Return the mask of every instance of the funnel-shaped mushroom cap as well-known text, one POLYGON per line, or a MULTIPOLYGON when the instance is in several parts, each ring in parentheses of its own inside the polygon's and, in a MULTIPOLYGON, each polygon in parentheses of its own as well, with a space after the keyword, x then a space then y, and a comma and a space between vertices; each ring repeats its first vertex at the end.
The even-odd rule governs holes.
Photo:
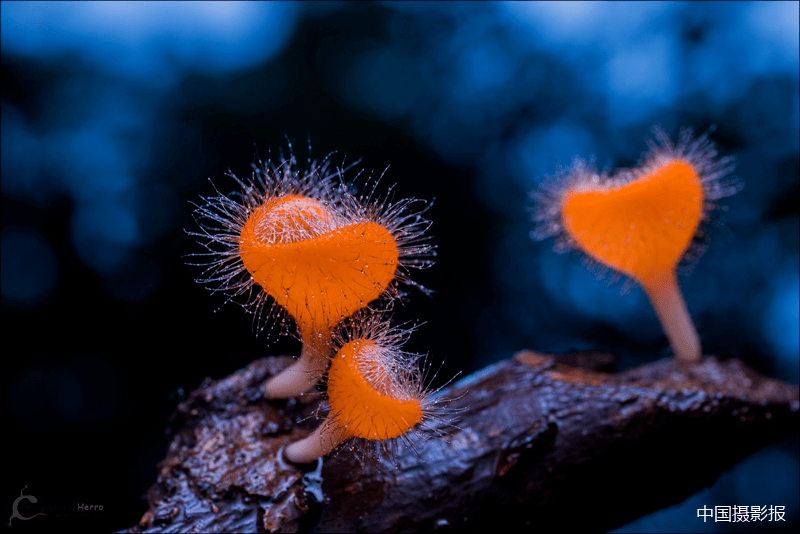
POLYGON ((402 436, 423 419, 423 407, 418 385, 403 374, 390 350, 380 346, 370 340, 358 339, 346 344, 334 358, 329 371, 328 393, 331 410, 343 438, 355 437, 378 440, 386 440, 402 436))
POLYGON ((690 164, 679 159, 664 164, 637 179, 621 185, 604 188, 584 187, 566 191, 562 205, 562 218, 565 232, 587 254, 597 261, 640 281, 646 283, 673 271, 692 241, 703 213, 703 186, 699 176, 690 164))
POLYGON ((271 200, 253 211, 241 231, 239 250, 243 264, 260 286, 293 316, 303 331, 314 325, 319 327, 332 325, 347 317, 384 293, 395 276, 399 257, 398 246, 392 234, 380 224, 373 222, 342 223, 336 214, 314 199, 296 196, 288 196, 271 200))

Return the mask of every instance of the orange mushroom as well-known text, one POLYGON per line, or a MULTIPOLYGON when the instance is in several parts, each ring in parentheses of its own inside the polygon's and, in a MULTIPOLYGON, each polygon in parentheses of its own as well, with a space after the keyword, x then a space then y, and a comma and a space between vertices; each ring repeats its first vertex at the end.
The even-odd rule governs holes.
POLYGON ((702 228, 717 200, 735 193, 741 186, 738 181, 727 178, 733 167, 733 157, 719 158, 715 147, 706 134, 694 139, 691 130, 683 129, 676 147, 662 128, 656 126, 654 133, 659 143, 648 142, 650 148, 636 169, 618 171, 617 175, 599 174, 591 163, 577 157, 571 168, 559 170, 557 175, 546 180, 534 195, 534 238, 558 237, 556 250, 561 252, 574 248, 582 250, 592 261, 629 277, 640 284, 649 298, 677 357, 684 361, 698 361, 702 355, 700 341, 677 282, 676 270, 683 259, 696 260, 704 252, 706 235, 702 228))
POLYGON ((408 209, 413 199, 393 203, 359 199, 341 188, 334 188, 326 166, 313 164, 307 174, 294 171, 290 159, 277 166, 269 165, 257 170, 250 182, 238 181, 242 188, 242 199, 220 195, 207 199, 205 205, 198 207, 195 217, 204 231, 200 236, 207 238, 206 246, 212 259, 206 266, 209 276, 198 281, 217 285, 211 290, 226 292, 230 299, 244 295, 246 308, 253 311, 257 320, 261 319, 268 295, 273 305, 268 315, 273 315, 275 304, 294 318, 303 346, 299 361, 265 383, 265 393, 268 398, 286 398, 300 395, 312 389, 324 373, 331 356, 331 330, 337 324, 381 296, 392 295, 392 283, 396 278, 409 283, 405 268, 426 266, 433 249, 424 236, 430 222, 408 209))
POLYGON ((328 371, 327 388, 330 410, 326 420, 309 436, 288 446, 285 450, 286 459, 296 463, 308 463, 331 452, 338 445, 353 438, 378 441, 388 450, 399 439, 404 439, 435 411, 431 395, 422 385, 421 373, 417 363, 418 356, 401 351, 400 347, 409 331, 389 327, 379 315, 358 319, 355 331, 349 334, 346 341, 335 356, 328 371))

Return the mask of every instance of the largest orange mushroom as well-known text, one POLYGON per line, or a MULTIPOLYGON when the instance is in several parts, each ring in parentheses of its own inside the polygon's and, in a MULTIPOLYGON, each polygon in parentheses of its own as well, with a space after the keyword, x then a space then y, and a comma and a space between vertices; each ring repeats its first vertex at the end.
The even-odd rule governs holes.
POLYGON ((685 258, 697 259, 704 249, 704 234, 702 223, 708 219, 716 200, 735 193, 740 186, 738 181, 726 179, 733 167, 733 158, 719 158, 714 144, 704 135, 694 139, 690 130, 682 130, 678 144, 674 145, 662 128, 658 127, 653 130, 659 143, 649 142, 650 149, 636 169, 623 170, 614 175, 601 174, 582 158, 576 158, 572 166, 544 182, 534 196, 534 220, 538 223, 532 235, 539 239, 556 235, 560 252, 574 248, 584 252, 591 261, 630 277, 641 285, 651 302, 677 357, 687 362, 698 361, 702 355, 700 340, 677 282, 676 269, 685 258))
POLYGON ((328 174, 326 165, 312 165, 306 173, 294 171, 292 159, 278 164, 259 167, 249 182, 237 180, 242 188, 241 196, 220 195, 209 198, 195 211, 211 260, 206 265, 208 275, 198 281, 212 284, 212 290, 226 292, 231 300, 242 296, 245 304, 260 320, 268 301, 272 311, 283 310, 294 319, 303 344, 300 360, 265 383, 265 392, 268 398, 286 398, 300 395, 312 389, 324 373, 331 356, 331 330, 337 324, 381 296, 392 295, 393 280, 408 281, 405 268, 426 266, 433 252, 424 235, 430 222, 408 209, 413 199, 395 202, 358 198, 334 183, 335 174, 328 174))

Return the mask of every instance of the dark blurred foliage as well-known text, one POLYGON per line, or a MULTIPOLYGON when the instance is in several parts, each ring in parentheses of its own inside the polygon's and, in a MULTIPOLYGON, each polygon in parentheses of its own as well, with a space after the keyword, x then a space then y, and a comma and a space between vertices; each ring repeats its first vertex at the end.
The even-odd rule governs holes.
MULTIPOLYGON (((2 302, 5 339, 4 406, 11 473, 5 477, 4 502, 11 504, 23 486, 42 503, 105 505, 98 518, 41 518, 12 525, 17 530, 39 526, 117 529, 134 524, 145 510, 143 496, 166 449, 165 425, 174 406, 206 377, 220 378, 262 355, 298 352, 297 341, 254 336, 250 317, 214 296, 192 280, 200 274, 187 255, 201 251, 184 229, 194 229, 191 203, 205 195, 236 190, 226 170, 248 177, 252 161, 291 149, 300 162, 330 154, 334 162, 367 170, 355 183, 385 172, 379 192, 396 183, 396 196, 436 200, 429 212, 438 255, 435 267, 412 276, 437 292, 430 298, 415 290, 395 315, 398 321, 425 321, 406 347, 442 363, 434 386, 461 371, 467 374, 524 348, 542 351, 605 350, 619 354, 623 367, 667 355, 667 342, 641 290, 625 294, 593 279, 576 256, 554 254, 551 241, 531 242, 528 193, 574 155, 595 156, 601 168, 635 165, 653 124, 661 124, 674 138, 682 125, 711 133, 722 154, 735 154, 745 189, 727 200, 707 253, 681 284, 707 353, 735 356, 771 376, 798 383, 798 3, 269 3, 2 3, 2 302)), ((786 505, 788 523, 743 525, 741 531, 797 527, 798 461, 796 440, 770 447, 743 462, 707 491, 626 527, 636 531, 729 531, 728 524, 702 523, 695 513, 703 505, 786 505)))

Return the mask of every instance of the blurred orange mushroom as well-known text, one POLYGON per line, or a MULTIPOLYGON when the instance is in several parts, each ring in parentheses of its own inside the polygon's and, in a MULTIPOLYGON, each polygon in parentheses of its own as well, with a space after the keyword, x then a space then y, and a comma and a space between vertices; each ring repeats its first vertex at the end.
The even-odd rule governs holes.
POLYGON ((708 220, 716 200, 733 194, 741 187, 738 181, 727 178, 733 167, 733 157, 719 158, 714 144, 704 135, 695 139, 689 129, 682 130, 676 147, 662 128, 656 127, 653 131, 659 143, 649 142, 650 149, 636 168, 619 171, 616 175, 599 174, 593 165, 578 157, 571 166, 545 181, 534 195, 534 219, 537 225, 532 235, 536 238, 557 237, 557 250, 580 249, 594 262, 631 278, 640 284, 649 298, 677 357, 686 362, 698 361, 702 355, 700 340, 688 311, 677 281, 676 270, 683 259, 698 259, 706 247, 702 223, 708 220))

